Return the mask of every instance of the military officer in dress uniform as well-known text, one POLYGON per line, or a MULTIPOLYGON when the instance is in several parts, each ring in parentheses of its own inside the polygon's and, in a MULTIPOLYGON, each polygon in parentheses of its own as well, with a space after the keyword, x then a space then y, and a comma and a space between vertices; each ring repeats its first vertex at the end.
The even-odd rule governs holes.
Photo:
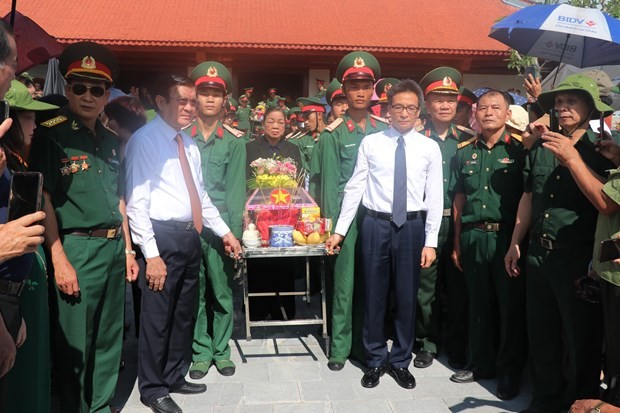
POLYGON ((299 114, 297 117, 299 121, 304 123, 305 130, 291 137, 290 142, 298 146, 302 159, 302 167, 307 171, 309 171, 312 156, 315 146, 319 139, 320 134, 325 128, 324 116, 325 114, 325 104, 315 97, 309 98, 302 97, 297 99, 297 103, 302 103, 299 114))
POLYGON ((277 95, 277 89, 272 87, 268 89, 268 97, 265 102, 266 108, 278 106, 278 101, 279 103, 280 96, 277 95))
MULTIPOLYGON (((313 190, 319 193, 321 212, 327 218, 331 218, 335 222, 339 215, 344 193, 344 187, 351 176, 356 161, 359 144, 366 135, 387 129, 388 125, 384 119, 371 115, 367 112, 373 93, 374 81, 380 77, 380 66, 374 55, 361 51, 356 51, 345 56, 338 65, 336 77, 342 82, 342 89, 347 98, 348 108, 346 113, 326 127, 319 139, 319 144, 314 149, 311 167, 311 178, 321 183, 313 190)), ((333 284, 331 350, 328 366, 331 370, 337 371, 342 369, 347 358, 352 356, 361 361, 365 360, 361 340, 362 309, 363 303, 358 301, 355 305, 358 310, 354 322, 354 302, 355 249, 357 237, 357 226, 354 220, 345 238, 340 253, 333 261, 333 284), (352 336, 354 330, 357 337, 354 341, 352 336)), ((363 291, 358 284, 356 294, 363 298, 363 291)))
POLYGON ((335 78, 330 82, 330 83, 326 91, 326 99, 327 105, 331 106, 331 112, 334 120, 342 116, 346 111, 348 107, 347 99, 342 90, 342 86, 340 82, 335 78))
POLYGON ((109 404, 114 393, 121 359, 126 266, 130 271, 127 279, 134 280, 137 275, 137 265, 130 245, 126 245, 121 236, 124 211, 118 186, 120 157, 118 137, 98 120, 110 95, 109 90, 119 72, 115 56, 106 47, 90 42, 82 42, 69 45, 59 57, 59 67, 67 81, 66 91, 68 105, 57 117, 42 123, 33 142, 31 150, 31 167, 44 175, 45 240, 53 267, 55 283, 50 285, 54 292, 51 313, 55 354, 54 365, 58 372, 58 385, 61 395, 61 412, 98 412, 109 411, 109 404))
POLYGON ((505 258, 506 269, 512 276, 519 276, 520 244, 529 229, 530 241, 526 259, 527 263, 526 292, 527 296, 526 311, 533 395, 533 399, 526 413, 558 413, 567 409, 575 399, 596 399, 600 390, 600 382, 602 335, 602 321, 600 304, 577 298, 577 280, 588 273, 591 260, 598 212, 583 193, 568 167, 563 164, 558 148, 564 145, 573 147, 593 174, 602 182, 607 171, 614 168, 614 164, 598 152, 596 145, 601 136, 589 127, 590 120, 609 115, 614 109, 601 101, 595 81, 581 74, 574 74, 565 78, 558 87, 539 96, 538 101, 545 112, 555 109, 558 113, 560 133, 551 132, 540 120, 529 125, 535 141, 528 153, 525 170, 525 191, 520 202, 510 248, 505 258))
POLYGON ((443 279, 446 283, 448 295, 448 305, 446 344, 450 366, 457 369, 465 368, 466 361, 465 349, 466 345, 467 324, 465 284, 462 274, 456 272, 450 257, 452 252, 452 233, 451 212, 452 200, 448 192, 451 166, 455 159, 458 142, 474 135, 474 132, 454 124, 459 94, 459 86, 462 82, 462 76, 457 70, 450 67, 439 67, 426 74, 420 82, 425 98, 425 106, 430 119, 421 133, 439 143, 442 155, 444 182, 444 210, 436 253, 437 257, 431 266, 422 270, 418 295, 417 325, 416 329, 417 343, 420 349, 414 361, 414 367, 425 368, 431 365, 438 350, 438 341, 440 337, 439 300, 438 287, 443 279))
MULTIPOLYGON (((197 91, 197 117, 187 130, 197 145, 201 154, 203 179, 206 191, 224 221, 229 227, 236 238, 241 239, 246 181, 245 175, 246 155, 244 133, 222 123, 220 119, 226 103, 226 95, 232 88, 232 78, 227 68, 219 62, 208 61, 200 64, 193 70, 190 77, 195 83, 197 91)), ((233 329, 233 298, 232 289, 233 261, 225 253, 222 239, 214 234, 210 229, 204 228, 201 237, 202 254, 199 278, 200 287, 199 302, 193 341, 193 363, 189 371, 190 378, 199 379, 206 375, 211 365, 214 364, 219 373, 228 377, 235 373, 235 365, 230 359, 231 350, 229 344, 233 329)))
POLYGON ((469 300, 469 333, 471 364, 469 368, 455 373, 450 379, 460 384, 499 376, 496 394, 502 400, 512 399, 518 395, 523 368, 526 360, 527 337, 525 322, 525 277, 513 277, 506 272, 503 259, 509 247, 519 201, 523 192, 523 171, 526 153, 519 135, 510 135, 505 126, 510 117, 510 101, 506 93, 491 89, 480 96, 475 115, 482 130, 480 134, 458 144, 459 149, 451 183, 454 200, 454 246, 452 257, 456 266, 463 271, 468 286, 469 300))

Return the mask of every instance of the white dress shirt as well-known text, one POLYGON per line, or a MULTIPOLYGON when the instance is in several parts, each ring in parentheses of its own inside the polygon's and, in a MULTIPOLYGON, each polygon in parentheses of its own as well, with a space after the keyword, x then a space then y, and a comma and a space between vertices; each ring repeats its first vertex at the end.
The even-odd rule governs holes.
MULTIPOLYGON (((345 236, 356 214, 360 201, 368 209, 384 213, 392 213, 395 155, 397 140, 401 133, 392 128, 366 136, 360 144, 356 165, 353 174, 345 186, 345 193, 335 232, 345 236)), ((426 211, 425 247, 436 247, 443 210, 443 184, 442 157, 438 144, 413 130, 403 135, 406 156, 407 174, 407 211, 426 211)))
POLYGON ((146 258, 157 257, 159 253, 154 236, 151 220, 193 222, 190 200, 181 166, 176 138, 177 134, 181 134, 194 182, 202 203, 202 216, 204 225, 212 229, 217 236, 223 236, 230 231, 204 189, 200 152, 193 140, 183 132, 178 132, 164 121, 161 117, 157 117, 134 133, 128 142, 125 160, 126 164, 126 181, 127 213, 133 240, 141 249, 146 258))

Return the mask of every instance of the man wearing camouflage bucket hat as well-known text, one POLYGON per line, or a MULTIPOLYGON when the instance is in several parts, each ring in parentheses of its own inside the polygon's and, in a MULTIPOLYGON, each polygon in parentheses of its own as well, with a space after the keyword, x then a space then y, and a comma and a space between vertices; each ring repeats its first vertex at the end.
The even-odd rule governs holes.
POLYGON ((454 266, 451 260, 453 237, 453 225, 451 213, 452 197, 449 191, 450 169, 456 159, 457 147, 458 143, 466 140, 476 133, 454 123, 458 103, 459 87, 462 83, 462 74, 452 67, 438 67, 425 75, 420 82, 425 98, 425 107, 428 113, 428 119, 421 133, 438 143, 442 154, 443 166, 444 209, 436 253, 437 258, 429 268, 422 269, 418 294, 418 305, 416 329, 416 343, 420 349, 413 363, 416 368, 425 368, 430 366, 437 354, 441 323, 440 319, 438 281, 444 279, 447 296, 447 315, 445 345, 449 364, 452 368, 461 369, 466 365, 465 349, 467 344, 467 299, 466 286, 463 275, 454 266))
MULTIPOLYGON (((323 215, 336 221, 339 215, 344 192, 344 187, 351 176, 355 165, 359 144, 366 135, 387 129, 388 126, 384 119, 368 114, 367 110, 373 94, 374 81, 381 76, 380 66, 376 58, 367 52, 356 51, 348 54, 342 59, 337 68, 336 77, 342 84, 342 90, 347 99, 348 111, 325 128, 314 151, 311 166, 311 193, 318 198, 323 215)), ((355 247, 357 239, 357 226, 354 221, 343 243, 339 255, 329 260, 333 270, 331 351, 328 366, 331 370, 337 371, 342 369, 349 355, 365 363, 361 334, 363 311, 363 289, 355 276, 355 247)))
MULTIPOLYGON (((227 100, 226 96, 233 86, 229 70, 219 62, 208 61, 200 64, 193 70, 190 76, 195 83, 197 92, 197 117, 187 129, 188 133, 194 140, 201 154, 203 179, 206 191, 223 219, 237 239, 241 239, 244 203, 245 199, 245 174, 246 154, 244 133, 225 124, 221 120, 227 100)), ((233 329, 233 298, 231 285, 233 276, 233 262, 224 251, 223 241, 208 228, 204 228, 201 237, 201 245, 202 253, 199 276, 200 294, 193 343, 193 363, 188 373, 192 379, 200 379, 206 375, 211 365, 214 364, 219 373, 225 376, 232 376, 235 372, 235 365, 230 359, 231 350, 229 344, 233 329)))
POLYGON ((52 330, 56 349, 54 363, 57 370, 61 397, 61 411, 102 411, 107 410, 115 389, 121 358, 125 280, 134 281, 137 275, 137 266, 128 236, 122 237, 121 226, 126 219, 118 185, 120 161, 119 139, 98 119, 108 99, 110 87, 118 75, 118 64, 112 52, 103 46, 89 41, 68 45, 59 58, 59 69, 67 80, 66 93, 69 105, 57 117, 42 123, 35 136, 30 154, 30 167, 44 175, 45 242, 54 268, 52 319, 52 330))
POLYGON ((580 189, 580 177, 576 178, 574 158, 580 158, 591 172, 601 181, 614 164, 597 152, 595 145, 600 136, 589 127, 590 119, 608 115, 614 110, 601 101, 595 81, 581 73, 566 77, 558 87, 539 96, 538 101, 545 111, 556 110, 559 120, 560 132, 551 132, 541 121, 528 125, 536 139, 527 158, 525 170, 525 191, 520 202, 510 248, 505 258, 506 269, 513 277, 521 274, 517 262, 520 256, 519 244, 529 230, 530 242, 526 259, 527 271, 526 284, 527 304, 526 308, 533 394, 533 399, 526 413, 554 413, 565 409, 576 399, 596 399, 599 391, 601 339, 602 328, 598 300, 583 296, 583 280, 592 257, 597 211, 582 191, 588 193, 588 188, 580 189))

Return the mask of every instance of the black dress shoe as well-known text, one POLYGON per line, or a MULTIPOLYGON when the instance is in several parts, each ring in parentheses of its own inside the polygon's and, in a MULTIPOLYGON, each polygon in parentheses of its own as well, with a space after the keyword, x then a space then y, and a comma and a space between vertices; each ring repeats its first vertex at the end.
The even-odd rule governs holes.
POLYGON ((344 367, 344 363, 339 362, 335 361, 329 361, 327 364, 328 368, 332 371, 339 371, 343 369, 344 367))
POLYGON ((502 400, 510 400, 514 399, 518 395, 520 391, 521 379, 520 374, 510 373, 512 374, 500 374, 497 387, 496 394, 497 397, 502 400))
POLYGON ((153 412, 158 413, 182 413, 182 410, 169 395, 157 399, 149 404, 149 406, 153 412))
POLYGON ((170 390, 171 393, 186 394, 195 394, 204 393, 207 389, 206 384, 198 383, 184 382, 186 383, 181 386, 170 390))
POLYGON ((415 358, 413 363, 415 368, 426 368, 430 366, 433 362, 435 355, 432 353, 428 351, 420 351, 415 358))
POLYGON ((453 353, 449 353, 448 356, 448 365, 452 368, 458 371, 461 370, 465 369, 467 365, 467 358, 465 354, 463 353, 459 353, 455 352, 453 353))
POLYGON ((485 379, 490 379, 495 377, 495 374, 488 373, 480 371, 479 369, 473 368, 474 369, 464 370, 454 373, 450 378, 450 380, 456 383, 469 383, 474 382, 485 379))
POLYGON ((406 389, 413 389, 416 385, 416 381, 414 377, 407 368, 398 368, 390 367, 388 370, 388 374, 394 378, 398 385, 406 389))
POLYGON ((385 366, 380 367, 372 368, 367 370, 361 380, 361 385, 366 388, 374 388, 379 384, 380 378, 384 374, 386 370, 385 366))

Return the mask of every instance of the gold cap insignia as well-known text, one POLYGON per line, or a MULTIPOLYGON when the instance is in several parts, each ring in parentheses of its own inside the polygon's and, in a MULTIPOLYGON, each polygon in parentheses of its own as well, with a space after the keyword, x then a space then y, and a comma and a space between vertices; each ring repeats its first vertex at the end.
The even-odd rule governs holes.
POLYGON ((91 56, 85 56, 82 60, 81 67, 85 69, 96 69, 96 63, 95 59, 91 56))
POLYGON ((451 86, 453 81, 452 80, 450 77, 446 76, 447 77, 444 77, 443 81, 443 85, 446 86, 451 86))
POLYGON ((364 58, 358 57, 354 60, 354 64, 353 67, 358 68, 365 67, 365 63, 363 59, 364 58))
POLYGON ((218 72, 216 68, 212 66, 208 68, 207 72, 207 76, 210 77, 216 77, 218 76, 218 72))
POLYGON ((393 85, 391 83, 387 83, 384 88, 385 93, 386 92, 391 89, 393 85))

